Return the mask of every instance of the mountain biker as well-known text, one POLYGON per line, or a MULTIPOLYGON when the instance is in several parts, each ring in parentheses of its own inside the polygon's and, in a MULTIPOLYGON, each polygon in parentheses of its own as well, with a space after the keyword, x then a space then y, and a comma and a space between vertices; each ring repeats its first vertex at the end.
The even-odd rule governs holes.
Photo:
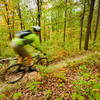
POLYGON ((18 59, 18 63, 22 64, 24 59, 26 59, 26 65, 30 65, 32 61, 31 58, 32 58, 28 51, 23 47, 26 45, 31 45, 31 47, 33 42, 35 45, 34 47, 38 50, 43 53, 43 49, 40 45, 38 36, 40 33, 41 28, 38 26, 33 26, 34 31, 33 34, 31 30, 29 30, 21 31, 16 34, 16 38, 13 39, 11 43, 11 46, 14 50, 19 56, 18 59))

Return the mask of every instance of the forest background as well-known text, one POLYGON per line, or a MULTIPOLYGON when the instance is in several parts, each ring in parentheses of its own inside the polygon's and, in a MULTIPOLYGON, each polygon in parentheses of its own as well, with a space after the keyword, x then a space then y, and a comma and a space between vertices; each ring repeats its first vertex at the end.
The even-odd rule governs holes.
MULTIPOLYGON (((18 100, 16 99, 25 100, 54 100, 99 100, 100 98, 100 41, 100 18, 99 20, 100 14, 100 0, 0 0, 0 99, 5 100, 18 100), (15 37, 15 35, 18 31, 25 30, 33 30, 32 26, 41 26, 41 33, 39 37, 40 42, 44 49, 44 52, 46 52, 48 58, 51 62, 48 67, 42 65, 37 67, 41 68, 40 74, 40 81, 35 80, 38 78, 38 74, 36 74, 36 78, 33 77, 35 72, 26 74, 26 76, 17 84, 10 85, 3 83, 1 79, 3 71, 10 65, 16 63, 13 59, 16 55, 10 45, 11 40, 15 37), (12 59, 6 59, 10 57, 12 59), (53 67, 54 71, 51 71, 53 67)), ((24 47, 33 55, 37 51, 28 45, 24 47)))
MULTIPOLYGON (((71 54, 77 52, 82 52, 85 50, 94 50, 99 49, 100 45, 100 35, 99 37, 100 29, 100 23, 99 19, 100 13, 100 0, 1 0, 0 3, 0 52, 0 58, 15 56, 15 54, 10 46, 10 43, 16 33, 21 30, 25 30, 29 29, 33 31, 32 26, 41 26, 41 33, 39 37, 40 39, 41 45, 43 45, 45 52, 47 52, 49 56, 54 56, 55 59, 58 54, 62 55, 65 53, 70 55, 71 52, 71 54)), ((32 53, 35 50, 31 49, 32 53)), ((28 47, 26 47, 30 49, 32 48, 28 47)))

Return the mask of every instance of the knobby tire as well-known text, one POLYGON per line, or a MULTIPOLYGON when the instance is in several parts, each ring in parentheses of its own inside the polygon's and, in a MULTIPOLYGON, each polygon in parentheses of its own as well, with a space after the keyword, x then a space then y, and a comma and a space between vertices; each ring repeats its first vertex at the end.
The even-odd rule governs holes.
POLYGON ((23 65, 22 64, 15 64, 8 67, 3 73, 3 77, 2 78, 3 81, 7 82, 7 83, 10 83, 10 84, 16 83, 18 81, 21 80, 25 74, 25 70, 22 70, 20 69, 23 65), (20 73, 19 78, 18 79, 13 78, 13 76, 11 76, 13 78, 13 80, 9 80, 9 77, 10 75, 9 74, 15 74, 17 76, 18 73, 20 73), (13 70, 10 69, 15 68, 17 66, 19 67, 15 70, 15 72, 13 70), (6 79, 8 77, 8 79, 6 79), (8 74, 8 75, 7 74, 8 74))

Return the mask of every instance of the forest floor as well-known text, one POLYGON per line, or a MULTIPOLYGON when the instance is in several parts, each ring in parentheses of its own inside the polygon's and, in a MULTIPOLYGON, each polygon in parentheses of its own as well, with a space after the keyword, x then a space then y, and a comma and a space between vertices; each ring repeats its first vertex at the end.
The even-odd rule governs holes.
MULTIPOLYGON (((79 78, 79 74, 82 70, 81 68, 80 70, 80 66, 83 66, 83 70, 84 70, 84 65, 86 65, 88 70, 88 67, 90 70, 91 68, 90 73, 94 75, 99 74, 100 74, 100 62, 93 59, 97 58, 99 61, 100 59, 100 54, 99 52, 95 51, 97 52, 88 52, 82 55, 76 57, 68 58, 64 60, 61 60, 52 64, 50 64, 46 70, 46 74, 45 72, 41 77, 39 73, 35 72, 27 73, 20 82, 13 84, 6 84, 1 82, 0 84, 0 88, 1 100, 73 100, 73 94, 75 90, 74 89, 75 84, 72 84, 79 78), (98 59, 96 56, 98 55, 98 59), (97 54, 99 53, 99 55, 97 54)), ((85 94, 85 99, 87 100, 89 100, 88 96, 86 95, 85 94)), ((90 75, 88 79, 89 80, 91 80, 90 75)), ((84 100, 84 99, 80 99, 80 100, 84 100)), ((87 72, 86 68, 85 71, 87 72)), ((80 97, 82 98, 82 96, 80 97)), ((100 77, 99 78, 100 80, 100 77)), ((84 86, 85 88, 85 85, 84 86)))

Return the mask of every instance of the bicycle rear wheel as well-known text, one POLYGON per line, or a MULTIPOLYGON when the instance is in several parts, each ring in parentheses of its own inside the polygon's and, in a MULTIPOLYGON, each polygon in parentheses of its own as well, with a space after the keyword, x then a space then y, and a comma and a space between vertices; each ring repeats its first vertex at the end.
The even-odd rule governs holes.
POLYGON ((3 72, 3 75, 2 80, 7 82, 8 83, 15 83, 23 78, 24 74, 25 74, 25 70, 20 68, 24 65, 20 64, 15 64, 10 66, 3 72))

